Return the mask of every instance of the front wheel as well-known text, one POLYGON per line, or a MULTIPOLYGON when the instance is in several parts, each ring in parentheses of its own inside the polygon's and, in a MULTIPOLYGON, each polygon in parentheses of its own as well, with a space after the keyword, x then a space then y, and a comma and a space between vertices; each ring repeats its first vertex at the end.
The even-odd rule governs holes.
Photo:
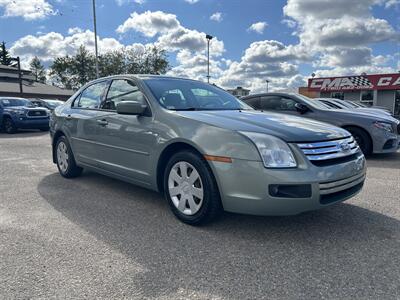
POLYGON ((17 130, 17 129, 14 123, 11 118, 7 117, 8 118, 4 118, 3 123, 3 127, 5 132, 9 134, 12 134, 16 132, 17 130))
POLYGON ((352 127, 348 127, 350 128, 346 128, 352 135, 358 144, 361 150, 364 154, 364 155, 368 155, 372 153, 372 143, 369 136, 364 130, 358 128, 352 127))
POLYGON ((78 176, 82 174, 83 169, 77 166, 70 146, 68 141, 65 136, 61 136, 57 141, 55 146, 56 152, 56 161, 59 172, 63 177, 68 178, 73 178, 78 176))
POLYGON ((177 153, 171 157, 166 167, 164 178, 164 193, 172 211, 178 219, 185 223, 192 225, 199 225, 209 222, 217 217, 222 210, 220 196, 216 182, 211 170, 204 158, 197 154, 191 151, 183 151, 177 153))

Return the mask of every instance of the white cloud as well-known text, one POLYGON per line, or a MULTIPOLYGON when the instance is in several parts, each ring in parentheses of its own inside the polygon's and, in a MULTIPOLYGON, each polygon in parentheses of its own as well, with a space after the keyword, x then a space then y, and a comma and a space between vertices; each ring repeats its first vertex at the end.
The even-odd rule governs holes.
POLYGON ((23 17, 24 19, 29 21, 38 19, 42 19, 48 16, 56 14, 57 12, 53 10, 53 8, 51 4, 44 0, 0 0, 0 7, 4 8, 4 13, 3 17, 23 17))
MULTIPOLYGON (((90 51, 94 52, 94 33, 89 30, 84 30, 77 28, 73 28, 69 30, 69 35, 65 36, 59 33, 53 32, 38 36, 28 35, 21 38, 14 43, 10 49, 11 54, 14 56, 20 56, 25 65, 35 56, 37 56, 44 62, 50 62, 57 57, 67 55, 73 55, 80 46, 83 45, 90 51)), ((114 38, 98 38, 98 47, 100 53, 124 48, 124 46, 114 38)))
POLYGON ((135 12, 121 25, 117 29, 117 33, 125 33, 131 30, 135 30, 142 33, 146 36, 153 37, 157 34, 167 32, 172 29, 179 28, 180 24, 175 15, 166 13, 159 11, 152 12, 147 10, 145 13, 139 14, 135 12))
POLYGON ((400 5, 400 0, 390 0, 386 2, 385 7, 388 8, 395 6, 400 5))
POLYGON ((133 3, 140 4, 140 5, 145 3, 147 1, 145 0, 115 0, 117 4, 117 5, 121 6, 125 4, 133 3))
MULTIPOLYGON (((172 68, 167 74, 171 76, 183 77, 205 81, 207 73, 207 56, 204 54, 194 54, 188 50, 180 50, 177 55, 176 58, 178 65, 172 68)), ((214 78, 222 75, 223 71, 221 67, 221 63, 217 60, 210 58, 210 74, 212 74, 214 78)))
MULTIPOLYGON (((146 11, 146 12, 139 14, 135 12, 121 25, 117 28, 117 32, 121 33, 125 33, 132 30, 139 32, 149 37, 157 37, 156 44, 165 49, 172 52, 184 49, 194 52, 204 52, 207 46, 206 42, 205 33, 183 27, 178 20, 176 15, 167 13, 160 11, 153 12, 151 11, 146 11)), ((210 45, 210 54, 213 56, 219 56, 225 51, 223 42, 214 37, 210 45)))
POLYGON ((216 12, 210 16, 210 20, 216 21, 217 22, 221 22, 223 19, 222 13, 220 12, 216 12))
POLYGON ((198 2, 200 0, 183 0, 186 2, 190 4, 194 4, 198 2))
POLYGON ((287 4, 284 8, 285 15, 296 21, 299 27, 298 35, 301 43, 305 44, 314 50, 323 50, 327 47, 362 47, 374 43, 399 39, 400 35, 394 29, 386 20, 376 18, 371 15, 371 5, 376 4, 382 4, 384 0, 353 0, 350 4, 348 0, 338 0, 334 1, 326 0, 288 0, 287 4))
POLYGON ((253 31, 257 33, 262 34, 267 26, 268 24, 265 22, 259 22, 252 24, 248 29, 248 31, 253 31))

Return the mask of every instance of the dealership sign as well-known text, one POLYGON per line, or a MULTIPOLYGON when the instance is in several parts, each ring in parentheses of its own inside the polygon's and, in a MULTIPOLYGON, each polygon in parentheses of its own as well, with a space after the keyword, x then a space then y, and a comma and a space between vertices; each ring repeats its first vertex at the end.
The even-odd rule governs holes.
POLYGON ((380 75, 372 75, 352 76, 342 77, 320 78, 313 78, 309 79, 308 84, 308 89, 311 91, 341 91, 364 90, 396 90, 400 89, 400 74, 382 74, 380 75))

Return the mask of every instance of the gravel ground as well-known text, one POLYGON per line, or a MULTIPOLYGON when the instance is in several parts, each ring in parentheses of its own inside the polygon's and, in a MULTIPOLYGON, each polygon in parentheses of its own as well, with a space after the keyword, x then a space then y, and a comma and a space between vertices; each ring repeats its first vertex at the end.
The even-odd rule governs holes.
POLYGON ((308 299, 337 298, 355 299, 400 298, 400 153, 374 156, 368 160, 368 176, 364 189, 358 196, 344 203, 323 210, 292 217, 260 217, 226 214, 214 224, 198 228, 185 225, 174 219, 161 195, 125 183, 86 171, 82 177, 71 180, 63 179, 51 161, 50 139, 47 133, 26 132, 13 135, 0 134, 0 299, 27 298, 103 298, 220 299, 298 298, 308 299))

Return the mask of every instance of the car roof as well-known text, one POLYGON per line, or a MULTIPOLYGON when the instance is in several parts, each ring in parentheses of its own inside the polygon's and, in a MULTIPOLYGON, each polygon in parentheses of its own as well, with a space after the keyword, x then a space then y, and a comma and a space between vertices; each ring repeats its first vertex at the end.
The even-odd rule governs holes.
POLYGON ((189 79, 191 78, 177 77, 164 75, 144 74, 122 74, 118 75, 113 75, 96 79, 90 82, 100 81, 102 80, 109 79, 124 78, 129 77, 143 80, 146 79, 176 79, 181 80, 196 81, 198 80, 189 79))
POLYGON ((261 93, 253 94, 246 96, 242 97, 241 100, 251 99, 251 98, 263 96, 295 96, 299 94, 294 93, 276 92, 269 92, 267 93, 261 93))

